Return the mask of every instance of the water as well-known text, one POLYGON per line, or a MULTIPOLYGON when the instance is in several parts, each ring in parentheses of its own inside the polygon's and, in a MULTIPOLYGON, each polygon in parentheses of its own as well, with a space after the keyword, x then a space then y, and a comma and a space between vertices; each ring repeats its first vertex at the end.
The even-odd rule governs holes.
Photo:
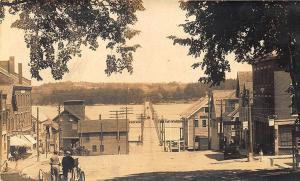
MULTIPOLYGON (((180 120, 180 114, 182 113, 192 105, 192 102, 187 104, 160 104, 154 105, 154 108, 160 118, 163 118, 169 120, 180 120)), ((125 107, 127 105, 95 105, 91 106, 86 106, 86 116, 92 120, 99 119, 99 113, 102 119, 108 119, 114 117, 110 111, 120 110, 121 107, 125 107)), ((176 140, 180 139, 180 128, 182 127, 182 123, 165 123, 166 131, 166 140, 176 140)), ((130 123, 129 128, 129 141, 138 141, 141 134, 141 123, 130 123)), ((38 106, 39 108, 40 114, 44 114, 48 118, 52 119, 57 116, 58 112, 58 106, 38 106)), ((128 115, 129 121, 139 121, 138 117, 144 110, 144 105, 129 105, 127 106, 133 110, 128 112, 132 113, 128 115)), ((37 106, 33 106, 31 111, 36 111, 37 106)), ((144 128, 147 129, 147 126, 144 128)))
MULTIPOLYGON (((121 110, 121 108, 127 106, 125 105, 94 105, 92 106, 87 106, 85 107, 86 113, 86 117, 87 117, 92 120, 96 120, 99 119, 99 114, 101 114, 101 118, 104 119, 108 119, 114 117, 113 113, 109 111, 121 110)), ((133 111, 128 111, 128 117, 130 121, 138 121, 138 117, 142 112, 143 114, 144 105, 128 105, 127 108, 133 111)), ((40 114, 42 114, 51 119, 55 118, 58 114, 58 107, 56 106, 39 106, 38 105, 40 114)), ((129 141, 137 141, 139 137, 141 134, 141 124, 139 123, 130 123, 129 130, 129 141)), ((33 106, 31 111, 36 111, 37 106, 33 106)), ((122 116, 124 117, 120 116, 120 118, 125 118, 125 115, 122 116)))

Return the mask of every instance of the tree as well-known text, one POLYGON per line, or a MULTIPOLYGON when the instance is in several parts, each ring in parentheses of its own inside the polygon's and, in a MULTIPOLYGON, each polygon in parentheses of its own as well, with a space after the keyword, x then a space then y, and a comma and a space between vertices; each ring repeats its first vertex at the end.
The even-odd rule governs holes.
POLYGON ((140 32, 130 27, 137 21, 136 12, 144 10, 141 0, 76 0, 72 1, 68 0, 0 0, 0 24, 8 11, 11 15, 20 16, 12 25, 12 27, 24 30, 25 34, 24 38, 28 48, 30 49, 30 64, 32 77, 42 81, 40 70, 50 68, 54 79, 62 79, 63 75, 68 71, 67 63, 75 56, 81 56, 81 50, 82 46, 86 46, 95 51, 99 46, 98 40, 101 39, 106 43, 106 48, 111 49, 114 53, 107 55, 106 63, 107 67, 105 71, 107 75, 125 70, 132 73, 133 69, 132 64, 133 58, 132 54, 140 45, 127 45, 126 42, 140 32))
POLYGON ((174 36, 170 36, 174 44, 178 44, 189 47, 189 54, 195 57, 199 57, 202 52, 205 55, 202 61, 192 65, 193 68, 201 67, 204 71, 207 77, 202 77, 198 80, 217 85, 225 79, 225 73, 230 70, 229 62, 225 57, 230 53, 234 53, 236 62, 245 62, 250 63, 257 58, 274 53, 278 56, 278 65, 291 74, 292 85, 294 90, 297 110, 299 120, 300 114, 300 25, 299 21, 300 17, 300 2, 281 1, 275 2, 269 1, 253 2, 249 1, 241 2, 235 2, 221 1, 215 2, 211 1, 207 2, 197 1, 182 1, 180 4, 181 9, 185 10, 187 18, 186 22, 180 25, 188 35, 187 39, 174 36))

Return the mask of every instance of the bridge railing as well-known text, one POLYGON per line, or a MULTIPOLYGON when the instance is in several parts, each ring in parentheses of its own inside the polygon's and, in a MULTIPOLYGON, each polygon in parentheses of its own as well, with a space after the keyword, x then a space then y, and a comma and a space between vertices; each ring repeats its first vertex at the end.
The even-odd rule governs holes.
POLYGON ((160 121, 161 121, 158 117, 158 115, 153 106, 152 102, 149 102, 149 108, 151 112, 151 114, 154 124, 156 131, 160 144, 161 146, 163 141, 162 138, 163 140, 161 133, 161 126, 160 121))

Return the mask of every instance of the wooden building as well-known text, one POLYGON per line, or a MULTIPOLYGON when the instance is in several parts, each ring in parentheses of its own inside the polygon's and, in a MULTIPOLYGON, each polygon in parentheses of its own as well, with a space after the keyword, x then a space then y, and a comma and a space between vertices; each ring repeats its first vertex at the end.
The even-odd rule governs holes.
POLYGON ((264 153, 273 154, 286 154, 291 152, 292 144, 292 137, 291 135, 294 122, 296 117, 295 115, 295 110, 292 106, 292 97, 288 91, 291 83, 291 80, 288 73, 284 72, 276 63, 277 57, 269 55, 255 61, 252 67, 253 71, 253 93, 254 95, 252 116, 254 125, 254 146, 258 152, 261 148, 264 153))
POLYGON ((58 151, 59 146, 58 143, 59 143, 58 136, 58 124, 54 122, 42 112, 40 110, 39 113, 39 120, 37 123, 37 111, 33 111, 32 117, 33 125, 33 130, 35 137, 36 141, 37 139, 37 134, 39 134, 39 149, 41 152, 42 153, 49 152, 58 151))
POLYGON ((105 155, 124 154, 128 154, 129 152, 128 134, 129 128, 128 120, 124 119, 118 119, 120 120, 112 119, 107 119, 103 120, 89 120, 81 122, 79 128, 79 135, 81 144, 84 148, 89 150, 90 155, 105 155))
POLYGON ((241 123, 240 127, 241 131, 239 136, 240 140, 239 141, 241 148, 246 148, 246 145, 248 141, 248 126, 249 114, 249 110, 248 106, 252 107, 253 103, 253 80, 252 71, 243 71, 237 73, 237 77, 236 96, 239 101, 238 116, 241 123))
POLYGON ((61 148, 73 148, 79 146, 79 141, 78 126, 81 121, 89 120, 85 115, 85 104, 83 100, 70 100, 64 102, 64 110, 52 120, 59 125, 60 132, 61 136, 60 145, 61 148))
POLYGON ((18 63, 18 73, 16 73, 15 68, 15 60, 13 56, 8 59, 10 60, 0 61, 0 91, 7 96, 6 99, 6 103, 7 117, 3 120, 2 131, 2 143, 7 145, 6 146, 2 145, 2 149, 3 148, 7 147, 8 150, 10 146, 9 139, 12 135, 20 134, 28 134, 28 135, 32 134, 31 104, 31 81, 23 77, 22 68, 22 63, 18 63))
POLYGON ((54 124, 57 124, 59 128, 61 137, 60 140, 61 141, 60 145, 61 149, 74 148, 82 146, 89 151, 90 155, 111 154, 128 154, 129 152, 128 138, 129 124, 123 119, 116 120, 112 119, 98 120, 90 120, 85 114, 85 105, 83 100, 70 100, 64 102, 64 110, 58 115, 53 119, 54 124))
POLYGON ((238 102, 238 99, 236 98, 236 94, 235 90, 214 90, 212 91, 211 102, 211 122, 210 126, 211 138, 211 149, 216 150, 224 149, 223 148, 225 142, 224 131, 224 126, 223 122, 225 121, 225 117, 230 113, 234 111, 238 102))
POLYGON ((200 98, 195 104, 194 104, 186 110, 181 114, 183 133, 183 138, 185 145, 187 149, 207 150, 209 145, 208 134, 208 96, 200 98))

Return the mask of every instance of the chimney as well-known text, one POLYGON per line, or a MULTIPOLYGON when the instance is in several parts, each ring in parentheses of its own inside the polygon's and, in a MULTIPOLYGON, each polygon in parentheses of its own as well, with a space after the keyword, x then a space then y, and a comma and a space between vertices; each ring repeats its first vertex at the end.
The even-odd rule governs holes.
POLYGON ((19 84, 22 84, 23 75, 22 74, 22 63, 18 63, 18 74, 19 80, 19 84))
POLYGON ((8 68, 8 72, 11 73, 15 73, 15 63, 14 56, 10 56, 12 57, 9 57, 8 68))

